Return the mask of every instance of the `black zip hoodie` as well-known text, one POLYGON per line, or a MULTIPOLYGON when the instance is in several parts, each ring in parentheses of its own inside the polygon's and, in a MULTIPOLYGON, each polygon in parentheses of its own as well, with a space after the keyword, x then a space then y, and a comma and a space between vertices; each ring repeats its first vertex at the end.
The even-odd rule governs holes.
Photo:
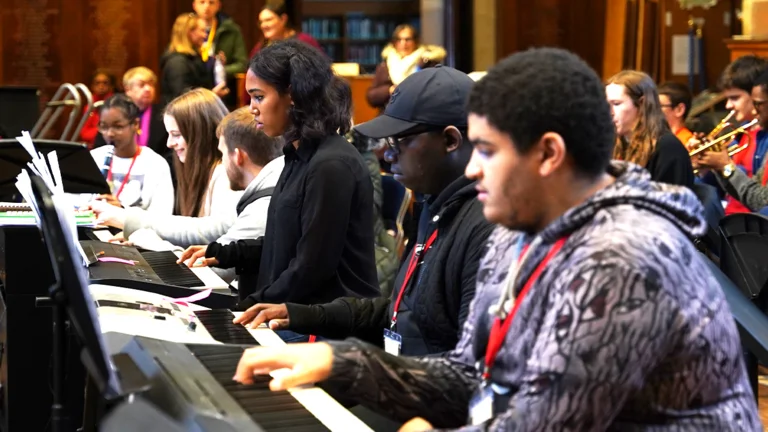
MULTIPOLYGON (((437 228, 438 234, 430 249, 422 253, 421 261, 414 271, 399 308, 395 330, 402 336, 401 354, 410 356, 442 353, 453 349, 458 341, 475 289, 475 277, 482 251, 493 226, 484 219, 481 203, 476 200, 475 183, 462 176, 437 195, 428 198, 421 215, 416 243, 423 245, 437 228)), ((409 251, 404 258, 396 279, 392 296, 369 299, 344 297, 327 304, 309 306, 287 303, 291 330, 307 334, 313 334, 333 339, 355 337, 383 346, 383 330, 390 327, 395 301, 403 285, 409 261, 413 252, 409 251)))

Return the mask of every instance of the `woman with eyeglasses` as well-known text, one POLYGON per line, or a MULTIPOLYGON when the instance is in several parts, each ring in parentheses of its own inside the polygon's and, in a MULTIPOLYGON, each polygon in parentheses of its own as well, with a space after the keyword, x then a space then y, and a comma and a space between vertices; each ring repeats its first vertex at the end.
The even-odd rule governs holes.
POLYGON ((382 52, 382 62, 377 66, 374 79, 367 93, 367 100, 372 107, 383 109, 388 103, 391 95, 399 84, 410 75, 424 68, 433 66, 443 61, 446 55, 445 49, 436 45, 420 44, 418 30, 410 24, 401 24, 395 28, 392 37, 392 42, 385 47, 382 52))
POLYGON ((136 134, 139 128, 139 109, 127 95, 119 94, 109 97, 100 108, 98 130, 108 144, 91 151, 93 158, 100 167, 111 189, 111 194, 100 195, 97 199, 118 207, 137 207, 154 214, 173 214, 174 189, 169 166, 165 159, 150 148, 139 146, 136 140, 136 134))

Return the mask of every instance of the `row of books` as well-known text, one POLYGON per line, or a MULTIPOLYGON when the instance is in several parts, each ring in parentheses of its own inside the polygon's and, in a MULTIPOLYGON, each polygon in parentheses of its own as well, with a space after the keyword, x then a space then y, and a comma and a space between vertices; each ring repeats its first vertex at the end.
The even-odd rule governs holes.
POLYGON ((419 23, 418 17, 411 18, 399 17, 383 17, 371 18, 361 14, 351 13, 346 16, 345 26, 342 25, 345 20, 342 16, 337 17, 307 18, 302 22, 302 31, 310 35, 317 40, 340 39, 345 37, 351 40, 375 40, 379 41, 390 40, 395 29, 398 25, 408 23, 418 29, 419 23), (341 31, 344 26, 344 32, 341 31))
POLYGON ((332 43, 321 43, 321 46, 325 53, 335 62, 345 62, 358 63, 362 66, 368 65, 373 66, 377 65, 381 60, 381 52, 383 48, 384 44, 370 44, 349 46, 345 52, 341 45, 332 43))

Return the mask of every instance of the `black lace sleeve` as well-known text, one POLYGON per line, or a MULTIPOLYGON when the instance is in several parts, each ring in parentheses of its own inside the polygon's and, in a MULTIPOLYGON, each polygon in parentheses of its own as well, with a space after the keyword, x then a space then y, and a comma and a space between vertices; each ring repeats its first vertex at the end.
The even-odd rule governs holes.
POLYGON ((418 416, 424 418, 437 427, 460 427, 466 423, 469 400, 480 379, 473 367, 448 358, 416 358, 392 356, 378 348, 355 339, 349 339, 342 342, 332 342, 334 357, 332 376, 322 385, 331 395, 342 400, 352 400, 394 420, 405 421, 418 416))

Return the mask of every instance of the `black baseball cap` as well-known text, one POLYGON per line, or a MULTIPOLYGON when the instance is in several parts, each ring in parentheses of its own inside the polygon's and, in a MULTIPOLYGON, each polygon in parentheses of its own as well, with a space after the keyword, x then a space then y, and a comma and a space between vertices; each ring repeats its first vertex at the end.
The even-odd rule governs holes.
POLYGON ((474 82, 467 74, 447 66, 439 65, 412 74, 400 83, 392 94, 383 114, 374 119, 356 126, 355 130, 362 135, 375 139, 398 136, 420 126, 453 126, 464 129, 467 125, 467 101, 474 82))

